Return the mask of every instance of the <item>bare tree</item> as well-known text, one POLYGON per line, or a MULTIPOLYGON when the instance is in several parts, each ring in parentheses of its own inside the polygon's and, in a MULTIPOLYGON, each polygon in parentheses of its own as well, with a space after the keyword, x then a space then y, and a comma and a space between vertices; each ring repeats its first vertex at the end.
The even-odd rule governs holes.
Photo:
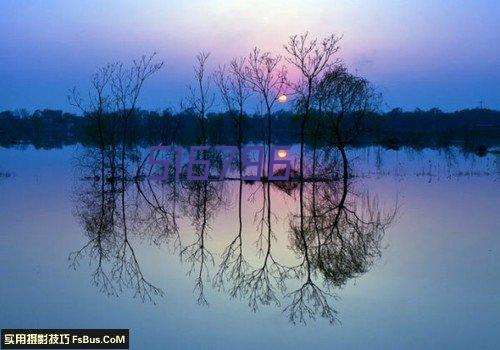
POLYGON ((302 179, 304 175, 304 148, 306 124, 310 118, 312 101, 314 94, 314 90, 319 78, 323 75, 326 70, 339 62, 339 59, 335 57, 339 49, 338 44, 341 38, 335 35, 331 35, 319 42, 317 38, 311 39, 306 31, 306 34, 290 36, 288 44, 283 46, 289 55, 286 59, 291 65, 298 69, 301 75, 298 82, 292 84, 294 92, 299 95, 298 108, 301 117, 300 132, 300 141, 301 145, 300 154, 300 175, 302 179))
POLYGON ((130 118, 136 111, 136 107, 144 82, 163 67, 163 62, 155 62, 156 52, 148 56, 143 55, 140 59, 134 60, 131 67, 127 68, 121 63, 117 63, 109 64, 101 68, 92 76, 91 83, 91 87, 88 93, 88 97, 85 100, 74 87, 68 96, 69 103, 78 108, 87 116, 96 123, 100 149, 104 152, 107 143, 115 144, 115 136, 114 129, 118 123, 116 119, 112 119, 110 125, 104 125, 106 116, 118 117, 122 127, 122 142, 121 163, 122 177, 124 177, 125 165, 124 167, 127 140, 128 126, 128 122, 130 118), (106 126, 112 130, 105 133, 106 126))
POLYGON ((118 64, 114 63, 100 68, 91 78, 91 86, 88 92, 88 96, 86 102, 75 86, 71 89, 67 97, 70 104, 80 110, 91 122, 91 127, 97 128, 97 133, 101 163, 100 169, 102 171, 100 175, 102 179, 104 178, 105 164, 106 160, 105 155, 109 156, 110 164, 114 164, 114 152, 105 152, 109 143, 113 147, 112 137, 114 133, 110 126, 105 125, 105 117, 110 112, 113 105, 113 98, 111 94, 110 82, 118 64))
POLYGON ((91 83, 91 87, 88 93, 87 101, 84 101, 76 87, 70 90, 68 97, 68 100, 71 105, 77 108, 86 116, 96 122, 99 136, 99 143, 102 149, 104 149, 105 141, 103 131, 103 119, 105 114, 109 112, 112 105, 112 97, 110 94, 110 82, 115 71, 117 64, 109 64, 103 67, 99 68, 97 72, 92 76, 91 83))
POLYGON ((143 55, 139 60, 134 60, 130 68, 125 68, 122 63, 117 64, 114 74, 111 75, 111 89, 116 109, 116 113, 122 121, 122 148, 121 157, 122 179, 125 178, 125 159, 129 119, 136 111, 139 96, 145 81, 163 67, 163 62, 154 62, 156 52, 148 56, 143 55))
POLYGON ((280 64, 282 57, 273 55, 269 52, 262 52, 256 47, 249 55, 244 70, 244 78, 250 88, 259 95, 265 107, 267 119, 267 135, 268 157, 271 157, 272 129, 272 109, 278 98, 282 94, 286 84, 286 76, 287 72, 285 67, 280 64))
POLYGON ((245 59, 234 58, 231 62, 228 69, 224 66, 220 66, 214 73, 214 80, 220 92, 222 100, 229 114, 237 128, 238 132, 237 137, 237 143, 239 154, 239 166, 240 178, 242 173, 242 158, 241 151, 243 140, 243 127, 245 115, 244 107, 245 103, 250 95, 250 91, 245 79, 245 59))
POLYGON ((210 53, 204 52, 200 52, 196 57, 196 63, 193 67, 195 80, 196 81, 195 86, 188 85, 189 93, 187 100, 189 107, 193 109, 199 118, 201 130, 201 141, 203 145, 207 143, 206 127, 205 122, 207 111, 213 106, 214 98, 210 91, 211 81, 210 76, 207 72, 207 63, 210 53))

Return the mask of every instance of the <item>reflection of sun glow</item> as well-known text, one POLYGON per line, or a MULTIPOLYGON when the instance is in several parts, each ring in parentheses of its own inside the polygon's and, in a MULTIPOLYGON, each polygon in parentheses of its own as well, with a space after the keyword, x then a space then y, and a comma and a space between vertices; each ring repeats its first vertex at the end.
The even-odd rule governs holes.
POLYGON ((287 154, 286 150, 279 150, 278 153, 279 158, 284 158, 288 155, 287 154))
POLYGON ((281 94, 278 98, 278 101, 281 103, 285 103, 287 100, 287 96, 285 94, 281 94))

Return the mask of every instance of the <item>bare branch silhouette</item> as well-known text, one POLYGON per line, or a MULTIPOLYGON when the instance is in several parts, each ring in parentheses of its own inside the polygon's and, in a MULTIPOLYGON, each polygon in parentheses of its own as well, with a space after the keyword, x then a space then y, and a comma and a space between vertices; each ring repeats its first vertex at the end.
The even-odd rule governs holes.
POLYGON ((339 49, 338 44, 341 38, 334 35, 327 37, 320 42, 316 39, 310 39, 307 31, 305 34, 290 36, 288 44, 284 46, 288 54, 286 61, 299 70, 301 76, 298 82, 291 84, 295 94, 300 97, 297 103, 298 111, 301 117, 300 128, 300 177, 304 178, 304 153, 305 135, 306 127, 310 117, 312 104, 316 86, 324 73, 340 61, 335 56, 339 49))

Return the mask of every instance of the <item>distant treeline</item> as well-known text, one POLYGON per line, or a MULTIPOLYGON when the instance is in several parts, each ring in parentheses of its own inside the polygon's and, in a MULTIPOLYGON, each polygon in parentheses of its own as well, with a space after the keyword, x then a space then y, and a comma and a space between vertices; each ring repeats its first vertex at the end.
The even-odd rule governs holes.
MULTIPOLYGON (((468 109, 446 114, 439 109, 417 110, 410 112, 395 109, 387 113, 371 113, 364 118, 361 130, 355 141, 355 145, 379 144, 389 148, 408 146, 417 148, 430 147, 445 147, 457 144, 467 150, 480 153, 500 144, 500 111, 485 109, 468 109)), ((0 112, 0 146, 9 147, 31 144, 38 148, 57 148, 78 143, 85 145, 92 145, 97 143, 95 126, 90 116, 81 116, 56 110, 44 109, 30 113, 24 110, 0 112)), ((185 145, 196 144, 199 128, 199 119, 190 109, 177 113, 166 110, 162 112, 139 110, 129 120, 127 143, 145 146, 174 142, 185 145)), ((206 129, 211 144, 236 144, 236 134, 232 117, 227 113, 212 113, 207 115, 206 129)), ((299 128, 297 116, 291 112, 281 110, 273 113, 272 124, 273 143, 286 145, 298 142, 299 128)), ((265 116, 250 115, 246 118, 244 130, 244 142, 262 142, 265 138, 264 132, 266 124, 265 116)), ((106 128, 120 128, 120 120, 108 114, 106 128)))

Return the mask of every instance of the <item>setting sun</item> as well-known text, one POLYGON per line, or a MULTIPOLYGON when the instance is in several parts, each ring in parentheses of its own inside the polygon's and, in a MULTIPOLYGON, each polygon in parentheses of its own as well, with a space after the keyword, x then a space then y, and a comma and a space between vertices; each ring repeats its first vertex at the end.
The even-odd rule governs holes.
POLYGON ((287 102, 287 96, 285 94, 281 94, 278 98, 278 100, 280 103, 284 103, 287 102))

